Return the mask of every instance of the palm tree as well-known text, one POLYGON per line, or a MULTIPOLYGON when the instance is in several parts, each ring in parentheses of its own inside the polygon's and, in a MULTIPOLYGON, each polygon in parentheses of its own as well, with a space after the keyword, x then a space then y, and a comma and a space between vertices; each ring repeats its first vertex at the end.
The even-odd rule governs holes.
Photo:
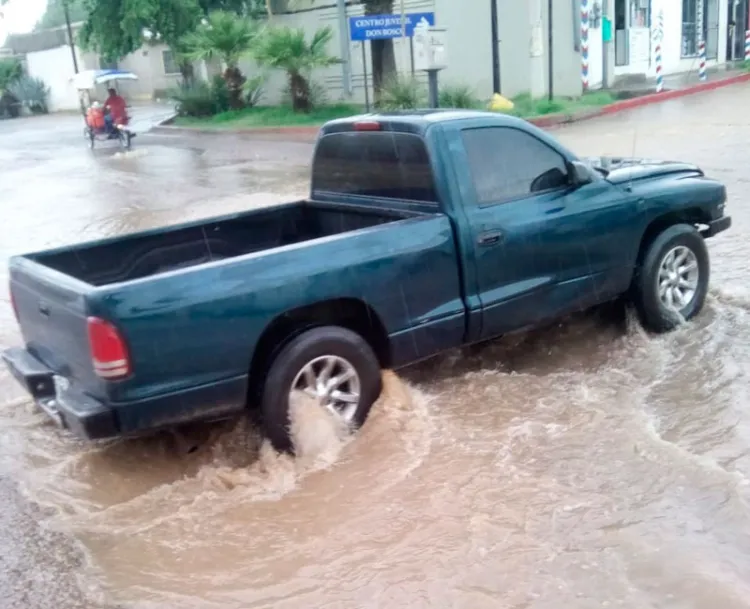
POLYGON ((311 108, 309 76, 313 69, 340 63, 340 59, 327 54, 327 45, 332 40, 333 33, 330 27, 317 30, 309 44, 302 28, 279 27, 268 29, 262 38, 255 53, 258 62, 269 67, 286 71, 289 81, 293 107, 295 111, 309 112, 311 108))
POLYGON ((230 107, 235 108, 242 108, 242 89, 245 78, 238 66, 240 59, 252 51, 262 28, 257 21, 227 11, 212 11, 195 31, 185 36, 180 45, 184 48, 184 56, 191 60, 204 60, 218 57, 224 65, 224 76, 230 96, 230 107))

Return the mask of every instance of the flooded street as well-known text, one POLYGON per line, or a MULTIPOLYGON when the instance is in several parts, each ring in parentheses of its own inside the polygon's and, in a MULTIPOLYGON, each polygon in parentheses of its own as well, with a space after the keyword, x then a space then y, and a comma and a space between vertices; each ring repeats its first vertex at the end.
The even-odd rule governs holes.
MULTIPOLYGON (((3 367, 0 374, 0 592, 12 607, 110 607, 208 609, 350 607, 587 609, 597 607, 657 607, 661 609, 750 608, 750 285, 746 277, 750 224, 750 147, 750 86, 740 85, 562 129, 555 134, 580 155, 611 154, 692 161, 727 184, 733 229, 711 240, 712 289, 703 315, 665 337, 645 334, 629 311, 613 306, 578 316, 549 328, 448 354, 406 370, 385 374, 385 392, 359 436, 349 442, 303 407, 297 420, 302 457, 296 461, 275 455, 246 421, 191 428, 138 441, 83 444, 48 423, 3 367)), ((0 122, 0 205, 5 225, 0 240, 0 281, 7 283, 6 258, 14 254, 263 205, 305 195, 311 145, 228 136, 192 137, 142 134, 124 156, 112 147, 87 150, 78 117, 0 122)), ((0 290, 0 349, 21 340, 4 290, 0 290)))

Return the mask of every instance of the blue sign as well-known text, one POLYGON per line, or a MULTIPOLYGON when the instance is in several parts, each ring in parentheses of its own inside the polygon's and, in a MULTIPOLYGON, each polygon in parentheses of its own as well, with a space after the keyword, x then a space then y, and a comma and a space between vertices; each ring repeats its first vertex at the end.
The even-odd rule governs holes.
MULTIPOLYGON (((363 41, 381 39, 393 39, 402 37, 402 18, 400 14, 385 14, 383 15, 366 15, 349 18, 350 37, 352 41, 363 41)), ((405 15, 407 37, 413 37, 415 28, 423 19, 431 26, 435 26, 435 13, 430 11, 425 13, 409 13, 405 15)))

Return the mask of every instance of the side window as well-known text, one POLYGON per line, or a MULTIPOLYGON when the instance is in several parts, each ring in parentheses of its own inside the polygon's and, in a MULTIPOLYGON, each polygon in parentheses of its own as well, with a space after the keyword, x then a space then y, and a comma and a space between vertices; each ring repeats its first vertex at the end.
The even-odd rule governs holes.
POLYGON ((568 183, 568 175, 564 158, 557 152, 538 139, 518 129, 503 127, 493 127, 464 130, 462 136, 469 160, 472 177, 480 204, 494 203, 521 198, 546 191, 565 187, 568 183))

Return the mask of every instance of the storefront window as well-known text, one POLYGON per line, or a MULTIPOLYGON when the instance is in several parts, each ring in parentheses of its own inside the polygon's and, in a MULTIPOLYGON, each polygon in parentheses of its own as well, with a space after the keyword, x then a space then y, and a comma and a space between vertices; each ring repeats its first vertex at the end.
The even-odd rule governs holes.
POLYGON ((682 0, 682 57, 690 57, 698 55, 698 47, 700 40, 702 31, 705 26, 704 23, 698 23, 699 19, 699 4, 704 0, 682 0))
POLYGON ((650 0, 630 0, 630 27, 635 28, 646 28, 650 27, 650 0))

